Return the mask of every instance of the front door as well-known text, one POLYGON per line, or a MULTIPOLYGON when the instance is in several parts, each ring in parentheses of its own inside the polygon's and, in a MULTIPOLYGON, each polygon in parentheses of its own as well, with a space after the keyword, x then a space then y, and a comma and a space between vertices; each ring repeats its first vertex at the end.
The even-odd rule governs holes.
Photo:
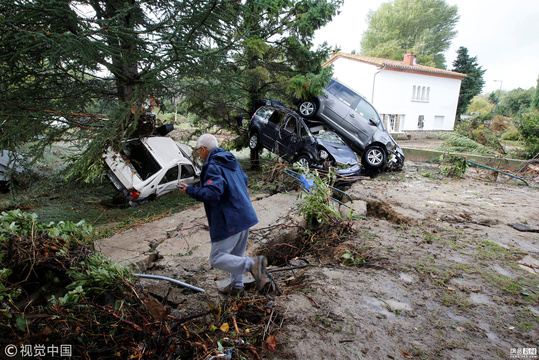
POLYGON ((280 127, 283 123, 283 114, 277 110, 273 110, 261 135, 261 141, 263 146, 269 149, 274 152, 275 150, 276 142, 279 138, 280 127))
POLYGON ((178 188, 180 180, 179 179, 180 174, 178 165, 175 165, 170 168, 167 171, 157 186, 156 195, 158 196, 165 193, 172 191, 178 188))

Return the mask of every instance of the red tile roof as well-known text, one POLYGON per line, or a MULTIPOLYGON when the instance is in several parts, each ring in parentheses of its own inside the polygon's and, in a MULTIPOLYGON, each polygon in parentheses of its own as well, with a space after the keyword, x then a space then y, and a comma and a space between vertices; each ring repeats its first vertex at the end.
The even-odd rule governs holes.
POLYGON ((447 70, 430 67, 417 64, 412 65, 408 65, 401 61, 387 59, 381 58, 377 58, 353 54, 338 52, 332 58, 326 62, 323 66, 328 66, 340 58, 350 59, 351 60, 377 66, 379 68, 384 68, 389 70, 413 73, 418 73, 426 75, 462 79, 468 75, 447 70))

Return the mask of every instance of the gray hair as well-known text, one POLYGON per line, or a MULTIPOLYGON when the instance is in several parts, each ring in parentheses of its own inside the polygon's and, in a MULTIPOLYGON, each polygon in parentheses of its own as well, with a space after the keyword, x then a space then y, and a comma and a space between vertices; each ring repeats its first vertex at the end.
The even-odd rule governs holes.
POLYGON ((208 151, 212 151, 214 148, 218 147, 218 142, 215 136, 211 134, 203 134, 198 138, 197 143, 197 147, 201 147, 201 146, 205 147, 208 151))

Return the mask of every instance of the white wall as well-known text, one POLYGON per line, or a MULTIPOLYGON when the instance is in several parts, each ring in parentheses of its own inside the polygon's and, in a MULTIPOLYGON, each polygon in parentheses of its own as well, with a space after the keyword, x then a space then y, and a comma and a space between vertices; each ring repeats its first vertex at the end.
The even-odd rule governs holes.
POLYGON ((377 66, 342 58, 338 58, 334 63, 334 76, 360 93, 373 104, 380 114, 387 114, 404 115, 404 119, 399 126, 399 131, 414 130, 453 130, 460 88, 461 80, 435 76, 383 69, 379 71, 377 66), (430 88, 428 101, 412 101, 413 85, 430 88), (424 115, 424 125, 422 129, 418 127, 418 119, 420 115, 424 115))

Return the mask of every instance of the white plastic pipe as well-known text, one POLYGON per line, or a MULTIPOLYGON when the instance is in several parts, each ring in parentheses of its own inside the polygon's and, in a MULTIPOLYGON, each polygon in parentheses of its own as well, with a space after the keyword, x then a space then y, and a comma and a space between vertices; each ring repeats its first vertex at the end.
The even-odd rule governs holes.
POLYGON ((180 281, 172 278, 163 276, 146 274, 133 274, 136 276, 141 278, 145 278, 161 280, 165 280, 181 286, 184 287, 200 292, 205 293, 205 290, 186 283, 180 281))

